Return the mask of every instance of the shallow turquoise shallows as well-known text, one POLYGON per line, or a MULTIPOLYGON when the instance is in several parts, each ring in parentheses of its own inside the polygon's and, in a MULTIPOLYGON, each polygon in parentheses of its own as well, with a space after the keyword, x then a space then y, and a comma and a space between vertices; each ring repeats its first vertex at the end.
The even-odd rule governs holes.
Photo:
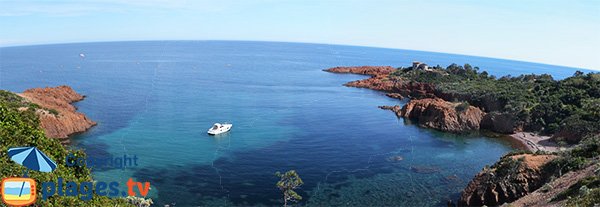
POLYGON ((501 155, 513 149, 507 141, 475 135, 459 136, 423 129, 397 118, 392 112, 378 109, 379 105, 404 104, 372 90, 343 87, 344 82, 365 78, 365 76, 326 73, 321 70, 336 66, 377 65, 406 66, 415 60, 442 66, 469 63, 497 76, 526 73, 549 73, 560 79, 572 74, 577 69, 530 63, 477 57, 404 50, 312 44, 223 41, 155 41, 151 42, 120 42, 50 45, 0 48, 0 88, 18 92, 35 87, 68 85, 88 97, 74 105, 99 124, 90 130, 73 138, 73 147, 83 148, 93 157, 108 157, 137 156, 138 166, 124 168, 94 168, 94 178, 104 182, 119 181, 122 188, 129 178, 151 182, 150 195, 158 205, 171 204, 178 206, 217 205, 281 205, 280 193, 276 186, 276 171, 297 170, 305 183, 298 191, 303 197, 301 204, 319 206, 339 205, 346 206, 384 205, 389 206, 444 206, 449 199, 457 199, 460 192, 480 169, 495 162, 501 155), (233 122, 233 131, 216 137, 207 135, 206 131, 214 122, 233 122))

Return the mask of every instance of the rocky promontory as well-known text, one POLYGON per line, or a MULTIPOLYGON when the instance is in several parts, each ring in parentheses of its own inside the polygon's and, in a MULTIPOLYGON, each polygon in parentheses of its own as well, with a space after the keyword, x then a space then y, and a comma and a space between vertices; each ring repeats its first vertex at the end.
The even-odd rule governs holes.
POLYGON ((495 206, 514 201, 538 189, 548 181, 550 176, 544 173, 543 167, 558 156, 554 155, 544 155, 523 154, 519 155, 508 155, 500 159, 500 161, 490 168, 486 168, 476 175, 474 179, 470 182, 461 195, 459 202, 459 206, 495 206))
POLYGON ((480 129, 480 124, 486 114, 483 111, 476 107, 471 106, 465 103, 458 103, 450 102, 437 98, 427 98, 425 99, 420 99, 412 100, 402 107, 398 106, 380 106, 379 108, 393 111, 397 116, 418 121, 419 126, 436 129, 442 131, 458 133, 471 131, 480 129))
MULTIPOLYGON (((400 107, 388 106, 379 107, 385 109, 389 109, 395 112, 397 116, 417 120, 420 126, 425 127, 432 128, 443 131, 457 133, 467 132, 475 130, 484 129, 499 133, 511 134, 517 131, 522 131, 522 127, 517 124, 515 117, 511 114, 494 111, 486 113, 489 110, 497 110, 502 101, 492 100, 488 98, 473 102, 481 103, 478 105, 469 105, 470 96, 453 93, 449 93, 437 90, 435 85, 431 83, 421 82, 399 77, 393 73, 407 69, 397 69, 390 66, 359 66, 355 67, 336 67, 327 69, 323 71, 335 73, 347 73, 367 75, 371 76, 370 78, 348 82, 344 85, 349 87, 366 88, 386 92, 388 97, 397 99, 412 98, 403 108, 404 114, 400 107)), ((429 69, 422 72, 438 77, 448 76, 445 73, 429 69)))
POLYGON ((534 154, 513 154, 505 155, 491 167, 486 167, 474 177, 462 193, 459 202, 459 206, 495 206, 504 204, 518 206, 553 206, 565 204, 572 206, 593 206, 600 203, 600 170, 598 166, 600 150, 600 114, 597 109, 600 98, 597 92, 600 85, 600 74, 577 72, 571 77, 561 80, 555 80, 548 74, 496 77, 467 64, 463 66, 452 64, 445 68, 439 66, 429 67, 419 62, 414 62, 412 67, 401 67, 394 69, 388 66, 382 67, 339 67, 325 70, 336 73, 352 73, 370 75, 370 78, 346 83, 345 86, 372 89, 385 92, 387 96, 396 99, 411 99, 403 106, 380 106, 380 108, 393 111, 397 116, 416 121, 420 126, 448 132, 458 133, 481 129, 502 134, 508 134, 534 154), (567 147, 559 146, 560 142, 571 144, 567 147), (570 97, 564 99, 552 97, 570 97))
POLYGON ((407 98, 422 98, 420 99, 413 99, 401 108, 398 106, 384 106, 379 108, 389 109, 395 112, 398 117, 404 117, 410 119, 417 120, 420 126, 437 129, 442 131, 458 133, 481 129, 480 125, 485 113, 479 108, 461 103, 450 102, 437 97, 435 88, 433 84, 422 83, 400 79, 395 79, 389 75, 398 70, 389 66, 361 66, 357 67, 337 67, 328 69, 324 71, 336 73, 346 73, 370 75, 371 77, 367 79, 353 81, 345 84, 345 86, 363 88, 367 88, 387 92, 388 97, 400 99, 407 98))
POLYGON ((404 106, 400 112, 400 116, 418 121, 420 126, 437 129, 442 131, 453 132, 462 132, 474 130, 479 130, 481 121, 485 113, 478 108, 464 103, 458 103, 448 102, 438 98, 425 98, 427 99, 412 100, 404 106))
POLYGON ((373 76, 378 76, 383 75, 385 76, 397 70, 396 68, 389 66, 358 66, 354 67, 337 67, 326 69, 325 71, 329 72, 338 73, 342 73, 361 74, 373 76))
POLYGON ((36 114, 38 115, 40 122, 40 126, 48 137, 65 140, 69 135, 85 131, 95 125, 97 124, 81 113, 77 111, 76 107, 71 104, 84 99, 84 97, 76 92, 69 86, 59 86, 57 87, 35 88, 26 90, 19 95, 32 103, 37 104, 40 108, 36 109, 36 114))
POLYGON ((390 66, 359 66, 357 67, 336 67, 324 70, 325 71, 335 73, 348 73, 355 74, 370 75, 370 78, 348 82, 343 85, 350 87, 365 88, 387 92, 387 95, 392 98, 402 99, 408 97, 434 97, 435 87, 431 84, 407 81, 405 80, 391 78, 389 75, 398 70, 390 66))

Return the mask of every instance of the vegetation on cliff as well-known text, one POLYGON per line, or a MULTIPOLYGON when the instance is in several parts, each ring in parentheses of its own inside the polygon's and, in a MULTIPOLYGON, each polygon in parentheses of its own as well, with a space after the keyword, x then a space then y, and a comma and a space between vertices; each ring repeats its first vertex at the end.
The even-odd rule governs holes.
POLYGON ((499 205, 503 203, 514 202, 516 206, 527 205, 532 206, 554 204, 561 206, 590 206, 600 203, 600 197, 596 197, 600 191, 600 143, 600 134, 586 139, 576 146, 569 150, 556 153, 539 152, 534 154, 523 152, 514 152, 503 156, 500 160, 490 167, 485 167, 469 184, 463 192, 459 201, 459 205, 499 205), (531 194, 533 196, 525 196, 531 194))
POLYGON ((600 133, 600 86, 600 73, 591 73, 585 74, 579 71, 572 76, 562 80, 555 80, 549 75, 521 75, 516 77, 508 76, 497 78, 484 71, 479 73, 479 67, 473 67, 468 64, 461 66, 453 64, 445 68, 437 66, 427 70, 419 70, 410 68, 402 68, 390 74, 390 79, 396 81, 406 81, 433 84, 436 89, 436 95, 445 99, 454 99, 449 101, 464 101, 481 108, 488 112, 494 112, 504 114, 510 114, 515 123, 514 127, 529 131, 535 131, 547 134, 554 134, 557 140, 572 143, 577 143, 583 138, 591 135, 600 133))
POLYGON ((513 201, 534 191, 548 181, 547 171, 543 170, 550 162, 558 157, 554 155, 534 154, 518 154, 516 155, 510 154, 504 156, 493 166, 484 168, 468 185, 463 192, 459 201, 459 205, 474 206, 490 205, 494 206, 513 201))
POLYGON ((83 100, 84 96, 74 91, 70 86, 63 86, 39 88, 28 89, 19 95, 29 102, 33 103, 44 108, 40 109, 36 109, 36 113, 40 121, 40 126, 42 130, 44 130, 46 136, 52 138, 57 138, 62 140, 64 144, 69 142, 68 136, 72 134, 83 132, 95 125, 96 123, 78 111, 72 103, 83 100))
POLYGON ((389 97, 401 99, 407 97, 413 99, 401 109, 400 106, 384 106, 380 108, 393 110, 397 115, 419 120, 420 125, 445 131, 460 132, 479 128, 470 125, 464 120, 473 120, 480 128, 502 133, 513 133, 517 131, 529 131, 552 135, 555 142, 577 144, 566 151, 551 153, 540 151, 534 154, 523 152, 516 152, 504 156, 493 166, 484 168, 469 184, 462 194, 458 205, 498 205, 509 202, 515 202, 517 206, 523 205, 536 206, 551 203, 570 206, 589 206, 599 203, 600 147, 600 73, 588 73, 576 72, 573 76, 560 80, 555 80, 548 74, 536 75, 507 76, 498 78, 467 64, 463 66, 453 64, 445 68, 439 67, 399 68, 393 71, 377 67, 331 68, 328 72, 367 74, 372 78, 350 82, 346 86, 369 88, 387 92, 389 97), (472 108, 478 108, 484 111, 472 119, 462 119, 458 115, 472 108))
POLYGON ((584 140, 576 147, 566 152, 561 153, 561 158, 554 161, 552 165, 556 166, 554 172, 559 173, 558 177, 566 172, 563 166, 567 166, 566 171, 575 171, 583 169, 588 166, 592 166, 594 169, 594 174, 583 179, 579 180, 565 191, 555 196, 551 201, 557 201, 566 200, 566 206, 592 206, 595 204, 600 204, 600 177, 600 135, 595 135, 584 140))
MULTIPOLYGON (((57 168, 51 173, 47 173, 29 170, 28 176, 36 180, 38 183, 52 181, 57 182, 58 177, 79 183, 92 181, 90 169, 83 167, 67 167, 64 161, 66 156, 71 153, 79 157, 85 157, 86 155, 83 151, 67 149, 56 139, 46 137, 43 131, 39 126, 39 120, 35 113, 36 107, 19 96, 11 92, 0 90, 0 175, 2 178, 11 177, 21 177, 26 168, 10 160, 7 154, 7 150, 12 147, 35 146, 46 154, 58 164, 57 168), (22 107, 29 107, 25 110, 18 110, 22 107)), ((60 196, 52 196, 46 200, 42 200, 41 191, 41 186, 37 185, 38 198, 34 206, 129 206, 128 202, 124 199, 110 199, 106 197, 94 195, 93 199, 85 202, 76 197, 60 196)))

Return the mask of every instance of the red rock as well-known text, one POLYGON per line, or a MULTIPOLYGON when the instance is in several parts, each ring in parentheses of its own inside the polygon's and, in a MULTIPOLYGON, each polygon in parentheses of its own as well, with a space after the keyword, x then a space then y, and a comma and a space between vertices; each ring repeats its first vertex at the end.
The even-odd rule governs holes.
POLYGON ((356 67, 336 67, 325 70, 326 71, 336 73, 344 73, 361 74, 375 76, 388 75, 393 72, 397 70, 397 69, 390 66, 358 66, 356 67))
POLYGON ((507 202, 511 202, 532 192, 541 187, 550 178, 542 172, 542 168, 557 157, 556 155, 544 155, 523 154, 504 157, 491 168, 487 168, 475 176, 462 193, 459 202, 459 206, 496 206, 507 202))
POLYGON ((396 106, 379 106, 379 108, 386 110, 390 110, 394 112, 398 117, 402 117, 401 114, 401 109, 403 108, 398 105, 394 105, 396 106))
POLYGON ((387 92, 391 94, 391 97, 400 98, 408 97, 431 98, 435 97, 435 88, 433 84, 413 82, 400 79, 394 79, 390 78, 390 74, 398 70, 390 66, 360 66, 358 67, 337 67, 328 69, 324 71, 336 73, 348 73, 370 75, 371 77, 367 79, 352 81, 343 85, 350 87, 365 88, 387 92))
POLYGON ((403 94, 397 93, 388 93, 385 95, 391 98, 398 99, 403 99, 405 98, 401 95, 403 94))
POLYGON ((459 109, 459 103, 448 102, 442 99, 436 98, 428 98, 426 99, 412 100, 405 105, 401 110, 399 115, 406 118, 417 120, 421 126, 449 132, 464 132, 474 130, 478 130, 485 113, 478 108, 471 106, 467 106, 463 109, 459 109))
POLYGON ((71 103, 82 100, 85 97, 77 93, 69 86, 59 86, 53 88, 49 87, 45 88, 39 88, 29 89, 18 95, 23 97, 29 101, 38 105, 44 109, 37 110, 36 114, 39 116, 41 128, 45 131, 46 136, 54 138, 66 138, 70 135, 76 133, 83 132, 97 124, 88 118, 83 114, 75 110, 77 110, 71 103), (58 113, 57 115, 50 113, 50 109, 56 110, 58 113))

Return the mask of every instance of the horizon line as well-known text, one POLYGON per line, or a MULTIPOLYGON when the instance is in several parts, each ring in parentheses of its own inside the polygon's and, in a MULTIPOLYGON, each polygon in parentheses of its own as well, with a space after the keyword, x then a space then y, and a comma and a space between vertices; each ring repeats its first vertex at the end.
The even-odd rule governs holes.
POLYGON ((563 67, 567 68, 587 70, 600 72, 600 68, 597 69, 574 66, 560 65, 517 59, 512 59, 497 57, 482 56, 476 55, 434 51, 411 49, 387 47, 379 46, 359 45, 332 43, 308 42, 279 41, 275 40, 274 41, 268 40, 239 40, 229 39, 231 40, 223 39, 207 39, 203 40, 199 39, 162 39, 164 40, 156 39, 149 40, 110 40, 88 41, 59 42, 39 43, 27 43, 10 45, 0 45, 0 49, 5 48, 18 47, 41 46, 75 44, 98 43, 108 43, 131 42, 157 42, 170 41, 174 42, 178 41, 201 42, 215 42, 219 41, 224 42, 252 42, 275 43, 309 44, 322 45, 340 46, 359 47, 380 49, 399 50, 423 52, 443 54, 456 55, 471 57, 484 58, 502 60, 506 60, 518 62, 538 64, 542 65, 563 67))

